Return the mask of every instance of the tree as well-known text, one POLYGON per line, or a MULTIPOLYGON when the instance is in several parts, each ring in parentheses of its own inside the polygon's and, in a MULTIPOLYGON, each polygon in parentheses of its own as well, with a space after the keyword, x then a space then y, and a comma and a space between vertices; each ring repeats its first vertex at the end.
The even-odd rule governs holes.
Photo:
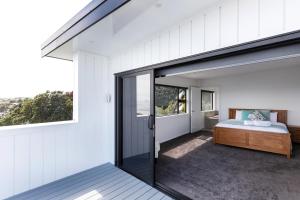
POLYGON ((65 93, 58 91, 51 92, 46 90, 46 92, 38 95, 33 98, 34 99, 28 98, 23 100, 18 104, 11 108, 7 114, 0 118, 0 126, 17 125, 24 124, 39 123, 59 121, 72 120, 73 114, 73 92, 65 93))

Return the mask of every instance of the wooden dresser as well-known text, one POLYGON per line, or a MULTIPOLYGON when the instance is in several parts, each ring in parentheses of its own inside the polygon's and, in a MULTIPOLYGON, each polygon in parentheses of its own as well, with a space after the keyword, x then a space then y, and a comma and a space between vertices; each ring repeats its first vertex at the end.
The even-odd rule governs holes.
POLYGON ((296 143, 300 143, 300 126, 288 126, 289 132, 291 133, 292 141, 296 143))

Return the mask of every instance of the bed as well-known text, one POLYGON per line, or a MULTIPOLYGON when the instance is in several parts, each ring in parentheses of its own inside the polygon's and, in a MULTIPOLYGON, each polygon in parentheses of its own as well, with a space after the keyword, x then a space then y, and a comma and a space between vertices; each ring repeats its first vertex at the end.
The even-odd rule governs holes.
POLYGON ((219 123, 214 127, 213 140, 214 144, 220 144, 250 149, 263 151, 285 155, 290 160, 292 146, 291 141, 291 137, 286 126, 287 120, 287 110, 271 110, 271 112, 277 112, 277 123, 272 123, 272 127, 266 127, 246 126, 237 120, 236 119, 236 114, 237 110, 250 110, 248 109, 239 109, 229 108, 229 120, 219 123))

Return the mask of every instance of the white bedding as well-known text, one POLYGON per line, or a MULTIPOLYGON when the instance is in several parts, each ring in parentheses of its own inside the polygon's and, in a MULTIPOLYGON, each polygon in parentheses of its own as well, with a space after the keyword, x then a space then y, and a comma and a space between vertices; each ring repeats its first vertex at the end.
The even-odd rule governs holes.
POLYGON ((253 126, 249 125, 249 126, 241 124, 233 124, 229 122, 235 122, 238 120, 226 120, 228 121, 220 122, 215 126, 218 127, 230 128, 241 129, 250 130, 259 131, 272 132, 276 133, 285 134, 289 133, 286 125, 282 123, 276 122, 272 122, 272 126, 267 127, 259 126, 253 126))

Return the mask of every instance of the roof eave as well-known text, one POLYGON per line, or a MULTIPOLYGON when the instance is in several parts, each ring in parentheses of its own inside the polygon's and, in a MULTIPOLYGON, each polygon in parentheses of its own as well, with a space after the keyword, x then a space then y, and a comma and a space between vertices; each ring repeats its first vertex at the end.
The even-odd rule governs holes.
POLYGON ((43 43, 41 47, 41 53, 42 57, 48 56, 52 52, 81 33, 82 32, 112 13, 125 4, 131 0, 95 0, 90 3, 72 18, 63 26, 58 30, 43 43))

